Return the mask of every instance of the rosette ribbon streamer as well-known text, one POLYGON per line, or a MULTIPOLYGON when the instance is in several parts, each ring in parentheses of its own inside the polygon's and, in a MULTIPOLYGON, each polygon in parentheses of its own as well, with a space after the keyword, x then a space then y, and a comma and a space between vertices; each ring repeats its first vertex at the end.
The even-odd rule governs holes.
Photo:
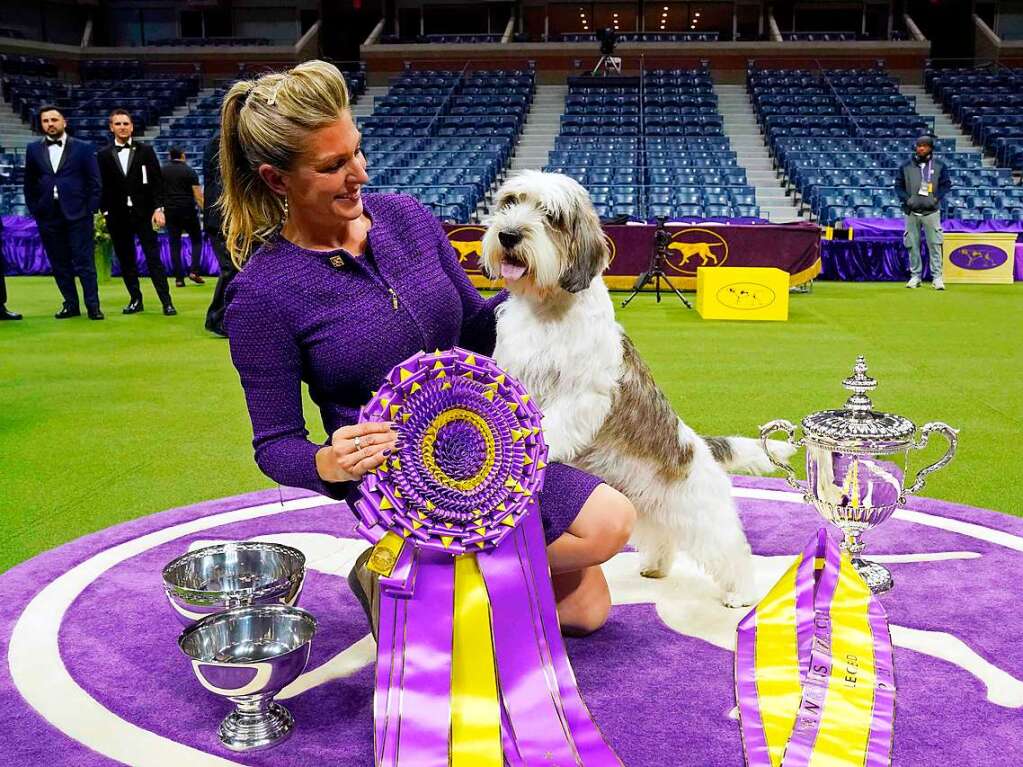
POLYGON ((763 600, 741 621, 737 629, 736 688, 746 763, 752 767, 883 767, 890 765, 895 701, 893 651, 885 609, 853 567, 850 557, 822 528, 763 600))
POLYGON ((380 606, 374 711, 375 764, 379 767, 621 766, 620 762, 595 725, 579 693, 560 632, 536 497, 541 488, 547 452, 540 428, 542 415, 524 388, 487 357, 458 349, 416 354, 395 368, 360 414, 360 421, 392 421, 398 434, 397 448, 387 460, 363 479, 355 506, 360 533, 376 544, 368 566, 380 575, 380 606))

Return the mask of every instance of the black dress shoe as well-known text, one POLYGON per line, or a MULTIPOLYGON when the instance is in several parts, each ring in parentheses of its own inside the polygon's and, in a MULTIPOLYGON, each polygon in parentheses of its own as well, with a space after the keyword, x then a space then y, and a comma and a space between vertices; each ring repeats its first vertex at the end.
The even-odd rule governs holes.
POLYGON ((176 287, 185 287, 186 284, 183 278, 176 278, 175 283, 176 287))
POLYGON ((8 310, 4 305, 0 304, 0 321, 11 320, 22 320, 22 315, 18 313, 14 312, 8 310))
POLYGON ((105 319, 105 316, 100 309, 97 307, 88 309, 88 318, 91 320, 101 320, 105 319))
POLYGON ((55 319, 59 320, 68 318, 79 317, 81 314, 80 309, 70 309, 65 306, 54 315, 55 319))
POLYGON ((178 314, 177 310, 175 308, 172 304, 167 304, 163 306, 163 314, 166 316, 174 316, 178 314))
POLYGON ((127 315, 142 312, 143 310, 143 303, 141 299, 133 299, 122 311, 122 313, 127 315))

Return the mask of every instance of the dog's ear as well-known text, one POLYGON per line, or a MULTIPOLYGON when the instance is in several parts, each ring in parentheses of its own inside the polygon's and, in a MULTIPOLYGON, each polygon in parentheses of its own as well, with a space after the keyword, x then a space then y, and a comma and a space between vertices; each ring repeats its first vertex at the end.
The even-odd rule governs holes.
POLYGON ((568 263, 560 279, 560 285, 566 292, 577 293, 586 289, 595 277, 606 268, 610 256, 599 219, 587 199, 584 204, 579 205, 572 219, 569 231, 568 252, 568 263))

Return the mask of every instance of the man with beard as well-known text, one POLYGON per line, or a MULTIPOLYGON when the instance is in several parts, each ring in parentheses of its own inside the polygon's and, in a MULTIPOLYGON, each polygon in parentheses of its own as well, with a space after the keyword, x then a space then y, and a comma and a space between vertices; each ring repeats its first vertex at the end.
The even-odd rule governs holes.
POLYGON ((906 286, 914 289, 922 283, 921 232, 923 228, 928 248, 933 287, 937 290, 945 290, 942 278, 943 255, 942 251, 943 233, 941 225, 941 202, 951 188, 951 179, 945 164, 933 157, 934 141, 932 136, 924 135, 917 139, 914 156, 901 166, 895 180, 895 189, 901 201, 905 215, 904 242, 909 251, 911 277, 906 286))
POLYGON ((25 159, 24 194, 26 204, 36 221, 43 247, 51 266, 55 281, 63 299, 63 307, 54 315, 58 320, 81 316, 81 312, 75 277, 81 282, 84 301, 90 320, 102 320, 94 256, 94 213, 100 205, 101 181, 94 150, 90 144, 67 136, 65 117, 57 106, 47 105, 40 108, 39 119, 44 138, 27 146, 25 159))

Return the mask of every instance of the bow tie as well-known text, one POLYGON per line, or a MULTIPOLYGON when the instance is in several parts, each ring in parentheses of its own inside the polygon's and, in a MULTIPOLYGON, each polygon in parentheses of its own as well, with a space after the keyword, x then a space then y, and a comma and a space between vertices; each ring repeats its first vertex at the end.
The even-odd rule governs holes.
POLYGON ((45 140, 47 146, 51 146, 55 145, 58 146, 62 146, 63 142, 63 139, 51 139, 47 137, 45 140))
POLYGON ((129 144, 117 145, 115 143, 115 152, 119 152, 122 150, 130 150, 132 147, 130 143, 129 144))

